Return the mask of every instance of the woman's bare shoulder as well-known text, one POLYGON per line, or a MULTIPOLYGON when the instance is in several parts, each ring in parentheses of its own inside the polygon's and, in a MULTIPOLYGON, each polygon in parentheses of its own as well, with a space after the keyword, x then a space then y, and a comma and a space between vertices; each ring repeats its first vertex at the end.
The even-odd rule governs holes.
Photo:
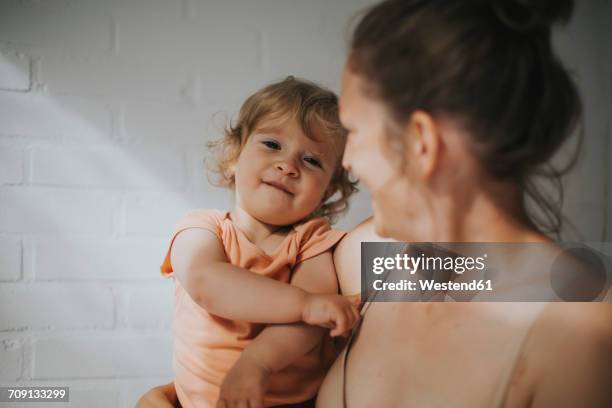
POLYGON ((360 246, 361 242, 395 242, 395 240, 381 237, 376 233, 373 218, 369 217, 353 228, 342 240, 336 249, 336 253, 341 253, 345 251, 350 251, 360 246))
POLYGON ((376 234, 373 220, 371 216, 365 220, 351 230, 340 242, 336 247, 334 251, 334 263, 340 285, 341 292, 346 295, 351 295, 361 292, 360 281, 360 265, 361 257, 359 256, 362 242, 378 241, 393 242, 391 239, 383 238, 376 234))
POLYGON ((553 406, 574 400, 580 406, 612 406, 612 391, 608 388, 612 380, 612 304, 608 302, 599 303, 553 303, 547 306, 533 326, 531 334, 526 344, 524 357, 531 372, 534 406, 553 406))
POLYGON ((612 303, 608 302, 572 302, 557 302, 548 304, 543 310, 533 329, 533 336, 540 336, 542 341, 551 342, 554 338, 560 346, 575 342, 569 342, 559 336, 569 335, 576 341, 594 341, 608 339, 612 336, 612 303))

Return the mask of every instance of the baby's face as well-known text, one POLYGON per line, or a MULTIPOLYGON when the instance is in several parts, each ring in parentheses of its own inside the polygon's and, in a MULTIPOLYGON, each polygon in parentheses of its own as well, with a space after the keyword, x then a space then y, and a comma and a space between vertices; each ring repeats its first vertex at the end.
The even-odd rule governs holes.
POLYGON ((306 217, 319 208, 328 188, 333 174, 339 161, 339 156, 331 141, 321 142, 308 138, 294 119, 285 117, 280 119, 263 120, 256 130, 252 132, 243 148, 234 167, 237 204, 252 216, 265 223, 275 225, 290 225, 306 217))

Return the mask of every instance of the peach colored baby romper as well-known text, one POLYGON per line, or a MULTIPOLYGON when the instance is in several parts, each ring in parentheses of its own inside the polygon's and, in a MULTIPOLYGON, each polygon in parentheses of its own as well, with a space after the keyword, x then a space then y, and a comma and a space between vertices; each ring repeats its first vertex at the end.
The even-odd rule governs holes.
MULTIPOLYGON (((214 407, 219 394, 220 386, 226 374, 234 364, 242 351, 263 329, 265 325, 226 319, 211 314, 194 302, 175 278, 174 350, 173 361, 176 391, 183 408, 214 407)), ((289 282, 292 269, 301 262, 333 248, 346 233, 332 229, 324 218, 317 218, 294 226, 278 247, 269 255, 254 244, 234 225, 227 212, 215 210, 196 210, 189 213, 178 222, 161 269, 162 276, 171 277, 173 271, 170 259, 172 244, 178 233, 188 228, 201 228, 216 234, 222 243, 229 263, 281 282, 289 282)), ((271 376, 263 404, 270 406, 295 403, 308 400, 315 395, 326 373, 336 356, 330 337, 326 336, 321 344, 304 356, 295 361, 287 368, 271 376)))

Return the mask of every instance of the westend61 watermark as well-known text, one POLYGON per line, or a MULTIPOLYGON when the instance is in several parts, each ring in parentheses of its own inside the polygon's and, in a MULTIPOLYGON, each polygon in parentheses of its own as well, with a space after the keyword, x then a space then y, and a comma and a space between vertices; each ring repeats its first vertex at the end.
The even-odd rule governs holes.
POLYGON ((490 301, 544 302, 555 301, 575 302, 612 301, 612 242, 588 243, 412 243, 390 242, 363 242, 361 246, 361 283, 363 296, 370 301, 490 301))

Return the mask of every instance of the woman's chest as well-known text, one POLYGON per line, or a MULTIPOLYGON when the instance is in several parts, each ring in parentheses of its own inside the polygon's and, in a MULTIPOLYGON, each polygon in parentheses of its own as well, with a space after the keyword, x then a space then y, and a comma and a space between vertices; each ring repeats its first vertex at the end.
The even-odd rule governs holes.
MULTIPOLYGON (((486 313, 479 317, 477 308, 461 304, 374 303, 370 306, 360 331, 348 355, 345 375, 346 383, 347 406, 352 408, 367 407, 422 407, 426 406, 487 407, 494 405, 504 392, 520 346, 515 342, 521 342, 512 326, 487 317, 486 313)), ((329 375, 338 375, 341 370, 335 367, 329 375)))

